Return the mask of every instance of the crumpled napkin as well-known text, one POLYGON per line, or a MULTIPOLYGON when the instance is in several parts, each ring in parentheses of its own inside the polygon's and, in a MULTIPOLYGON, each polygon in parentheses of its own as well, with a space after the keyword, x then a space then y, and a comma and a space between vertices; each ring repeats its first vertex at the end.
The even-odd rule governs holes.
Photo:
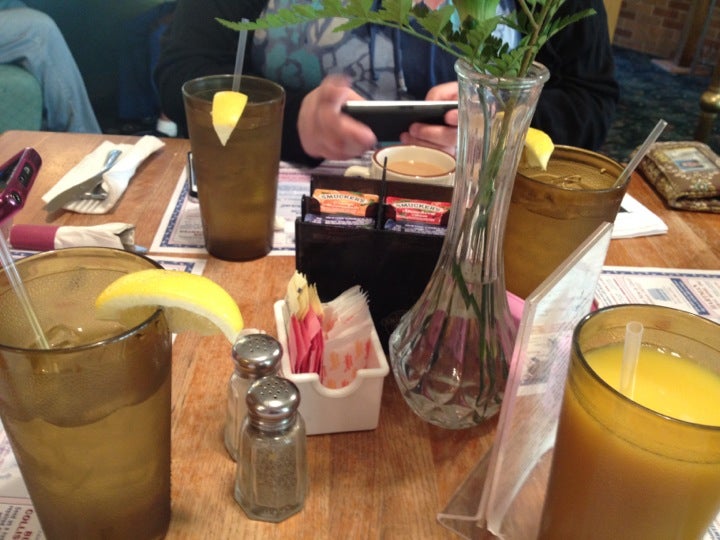
POLYGON ((135 251, 140 250, 135 245, 135 225, 117 222, 90 226, 64 226, 21 224, 12 226, 9 237, 10 243, 14 249, 23 249, 35 251, 45 251, 70 247, 105 247, 135 251))
POLYGON ((121 197, 138 167, 145 159, 165 145, 163 141, 153 136, 145 135, 136 144, 116 144, 105 141, 83 159, 67 173, 49 190, 42 197, 43 202, 48 203, 58 194, 72 186, 87 179, 94 174, 101 170, 108 152, 113 149, 120 149, 122 153, 115 165, 108 172, 103 175, 103 186, 108 192, 108 197, 104 200, 77 200, 65 205, 64 209, 78 213, 93 214, 104 214, 111 210, 121 197))

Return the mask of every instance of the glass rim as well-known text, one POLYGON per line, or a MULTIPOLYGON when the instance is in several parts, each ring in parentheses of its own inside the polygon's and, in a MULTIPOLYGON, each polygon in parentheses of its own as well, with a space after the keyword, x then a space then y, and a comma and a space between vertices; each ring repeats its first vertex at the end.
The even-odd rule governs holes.
MULTIPOLYGON (((609 187, 605 187, 600 189, 573 189, 543 181, 524 173, 518 168, 516 176, 533 184, 548 186, 554 190, 570 193, 576 192, 583 193, 606 194, 625 191, 632 177, 632 173, 623 184, 618 184, 616 182, 609 187)), ((589 157, 606 160, 615 164, 620 170, 618 174, 621 174, 623 167, 609 156, 593 151, 579 147, 575 147, 570 145, 558 145, 554 146, 556 150, 552 153, 557 156, 556 151, 577 153, 589 157)), ((549 171, 542 171, 543 174, 549 171)))
MULTIPOLYGON (((716 432, 720 432, 720 426, 697 423, 681 419, 656 411, 633 400, 602 379, 588 363, 579 345, 578 339, 586 324, 595 317, 610 312, 628 309, 651 310, 662 310, 671 315, 691 319, 717 326, 720 332, 720 324, 695 314, 674 308, 649 304, 620 304, 606 306, 588 314, 577 324, 573 332, 571 343, 572 353, 578 358, 581 368, 593 378, 604 389, 623 402, 628 404, 633 408, 644 412, 660 420, 682 426, 716 432)), ((620 326, 616 328, 624 328, 620 326)))
POLYGON ((525 76, 521 77, 508 75, 502 76, 494 75, 490 73, 477 70, 470 62, 464 59, 458 59, 454 65, 455 72, 460 76, 469 80, 485 80, 494 86, 520 88, 531 88, 538 85, 543 85, 550 79, 550 71, 545 65, 537 61, 533 61, 528 70, 525 76))
MULTIPOLYGON (((191 93, 188 89, 193 85, 198 85, 204 82, 212 80, 231 81, 234 79, 234 74, 211 74, 198 77, 185 81, 181 87, 181 92, 183 96, 193 99, 202 99, 191 93)), ((284 87, 269 79, 262 77, 252 75, 242 74, 241 79, 246 79, 255 82, 259 82, 277 91, 278 95, 271 98, 262 103, 266 103, 273 102, 282 99, 285 94, 284 87)), ((232 84, 230 84, 228 89, 232 89, 232 84)), ((254 104, 249 101, 248 106, 254 104)), ((212 101, 203 99, 201 101, 212 101)))
MULTIPOLYGON (((158 308, 144 320, 130 328, 125 329, 106 338, 75 346, 67 347, 36 348, 18 347, 4 344, 0 340, 0 350, 25 355, 33 354, 54 355, 60 355, 74 353, 124 341, 141 330, 151 325, 162 313, 162 308, 158 308)), ((60 253, 64 254, 70 252, 91 254, 96 251, 107 252, 115 252, 127 255, 133 258, 143 259, 156 268, 162 269, 162 265, 143 254, 114 248, 102 247, 70 247, 36 253, 15 261, 19 265, 31 264, 37 260, 55 257, 60 253)), ((0 274, 4 274, 5 270, 0 267, 0 274)))

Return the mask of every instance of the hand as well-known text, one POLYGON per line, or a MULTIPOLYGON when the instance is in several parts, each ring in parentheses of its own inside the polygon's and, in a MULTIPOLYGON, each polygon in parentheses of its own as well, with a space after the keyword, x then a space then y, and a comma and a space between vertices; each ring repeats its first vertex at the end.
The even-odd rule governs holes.
MULTIPOLYGON (((456 152, 457 138, 458 112, 455 108, 444 115, 445 125, 434 125, 416 122, 410 125, 408 132, 401 134, 400 142, 404 144, 412 144, 437 148, 445 151, 455 156, 456 152)), ((458 100, 458 82, 449 82, 432 87, 426 95, 426 100, 458 100)))
POLYGON ((339 160, 354 158, 373 148, 377 143, 377 139, 371 129, 364 124, 341 112, 342 105, 348 100, 364 99, 351 89, 349 80, 343 76, 332 75, 325 78, 317 88, 312 91, 304 98, 299 111, 297 127, 303 150, 312 157, 339 160))

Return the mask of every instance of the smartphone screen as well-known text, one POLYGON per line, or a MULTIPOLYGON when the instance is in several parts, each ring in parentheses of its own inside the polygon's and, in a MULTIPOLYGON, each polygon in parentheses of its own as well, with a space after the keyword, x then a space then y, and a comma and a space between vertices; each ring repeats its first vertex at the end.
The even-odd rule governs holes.
POLYGON ((401 133, 406 132, 412 123, 417 122, 432 124, 444 124, 444 116, 447 111, 457 108, 457 101, 391 101, 359 100, 357 101, 349 101, 342 107, 342 111, 367 125, 372 129, 379 141, 398 141, 401 133))

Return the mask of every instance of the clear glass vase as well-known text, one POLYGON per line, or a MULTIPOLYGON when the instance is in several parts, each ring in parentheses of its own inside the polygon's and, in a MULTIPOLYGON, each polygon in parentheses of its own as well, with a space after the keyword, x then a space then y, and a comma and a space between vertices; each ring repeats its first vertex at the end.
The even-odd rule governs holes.
POLYGON ((403 317, 391 336, 389 346, 393 373, 407 403, 422 419, 442 427, 456 429, 478 425, 498 412, 507 379, 508 367, 517 330, 509 312, 504 282, 503 261, 503 236, 512 188, 526 133, 542 88, 550 73, 545 67, 537 63, 531 66, 527 76, 520 78, 500 78, 479 72, 463 61, 457 61, 456 66, 459 85, 459 117, 457 166, 450 221, 442 249, 436 267, 420 299, 403 317))

